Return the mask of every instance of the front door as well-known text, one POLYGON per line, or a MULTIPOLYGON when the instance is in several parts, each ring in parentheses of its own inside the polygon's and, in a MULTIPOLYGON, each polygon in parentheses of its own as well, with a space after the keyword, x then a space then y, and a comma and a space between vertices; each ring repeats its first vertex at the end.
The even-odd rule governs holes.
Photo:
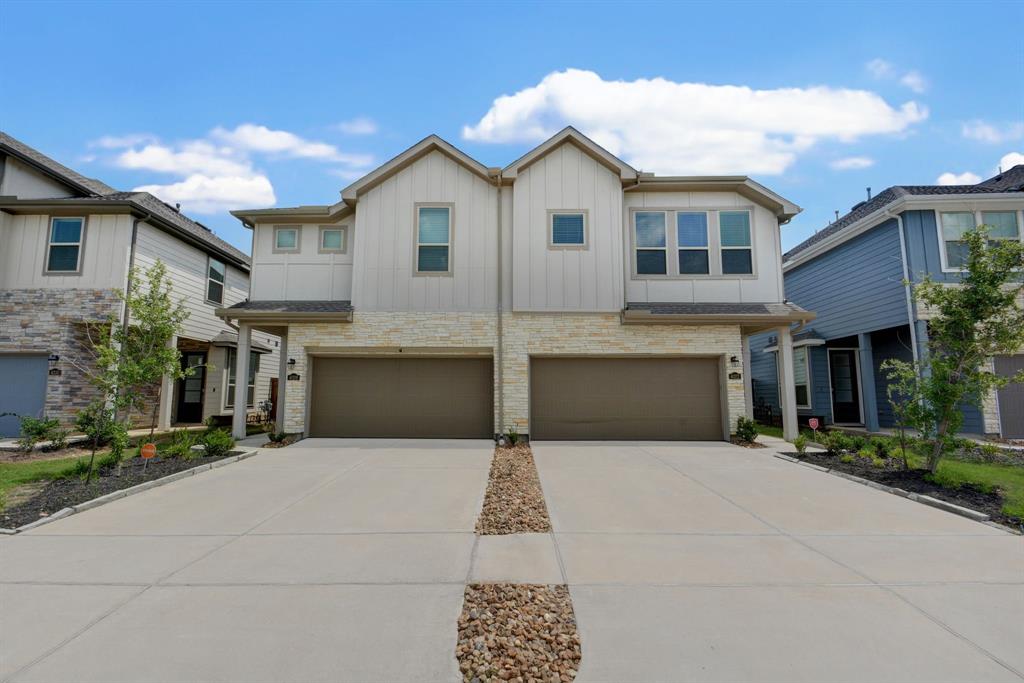
POLYGON ((856 362, 856 350, 838 349, 829 349, 829 360, 833 416, 833 421, 838 424, 858 424, 862 422, 856 362))
POLYGON ((183 352, 181 359, 183 369, 192 368, 192 374, 179 382, 177 413, 177 422, 184 423, 201 423, 203 418, 203 398, 205 382, 206 352, 183 352))

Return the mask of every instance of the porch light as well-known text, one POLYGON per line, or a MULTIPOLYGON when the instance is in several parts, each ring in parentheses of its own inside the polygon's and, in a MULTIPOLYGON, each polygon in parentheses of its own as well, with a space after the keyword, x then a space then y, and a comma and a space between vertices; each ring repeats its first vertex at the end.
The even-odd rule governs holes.
POLYGON ((734 355, 730 357, 730 363, 735 366, 739 365, 739 360, 737 356, 734 355))
POLYGON ((296 360, 294 358, 290 358, 287 364, 291 366, 295 365, 296 364, 296 360))

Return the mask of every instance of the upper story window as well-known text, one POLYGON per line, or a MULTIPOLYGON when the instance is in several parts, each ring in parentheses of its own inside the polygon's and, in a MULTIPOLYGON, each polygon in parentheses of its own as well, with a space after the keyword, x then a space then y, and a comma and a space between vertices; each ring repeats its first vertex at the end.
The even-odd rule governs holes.
POLYGON ((1000 240, 1005 239, 1020 240, 1020 233, 1016 211, 983 211, 981 214, 981 223, 989 227, 989 236, 990 240, 1000 240))
POLYGON ((552 211, 550 215, 550 246, 554 248, 561 247, 585 247, 587 234, 586 225, 586 212, 580 211, 552 211))
POLYGON ((226 267, 224 263, 211 257, 208 260, 206 298, 208 302, 219 304, 223 304, 223 300, 226 272, 226 267))
POLYGON ((636 273, 642 275, 662 275, 667 274, 666 212, 661 211, 655 212, 639 211, 634 214, 636 255, 636 273))
POLYGON ((76 273, 80 272, 85 219, 78 217, 74 218, 54 217, 51 221, 47 250, 46 271, 50 273, 76 273))
POLYGON ((753 269, 751 232, 750 223, 750 211, 720 211, 719 216, 719 224, 722 274, 753 274, 753 269))
POLYGON ((451 246, 451 206, 417 206, 416 244, 416 272, 422 274, 451 274, 450 250, 451 246))
POLYGON ((709 274, 710 270, 707 212, 676 212, 676 222, 679 274, 709 274))
POLYGON ((345 227, 321 226, 319 237, 319 253, 345 253, 347 249, 347 230, 345 227))
POLYGON ((274 252, 298 252, 300 248, 300 235, 298 227, 274 227, 274 252))
POLYGON ((943 212, 940 217, 943 248, 945 254, 946 266, 951 269, 962 269, 966 265, 968 249, 966 244, 962 239, 965 232, 972 230, 976 228, 974 212, 943 212))

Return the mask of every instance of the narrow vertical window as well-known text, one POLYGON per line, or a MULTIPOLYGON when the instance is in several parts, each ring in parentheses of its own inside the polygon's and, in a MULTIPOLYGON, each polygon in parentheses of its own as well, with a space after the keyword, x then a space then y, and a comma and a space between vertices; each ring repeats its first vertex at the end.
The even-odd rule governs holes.
POLYGON ((966 266, 968 251, 967 245, 963 240, 963 234, 976 228, 974 214, 970 212, 943 212, 940 217, 944 252, 946 259, 946 266, 950 269, 962 269, 966 266))
POLYGON ((416 269, 418 273, 450 273, 450 238, 451 234, 450 225, 451 212, 449 207, 433 207, 423 206, 418 208, 416 269))
POLYGON ((709 274, 709 248, 707 226, 707 214, 703 212, 676 212, 676 223, 679 273, 683 275, 694 274, 709 274))
POLYGON ((666 216, 664 212, 639 211, 634 213, 634 234, 636 269, 637 275, 650 275, 667 274, 666 216))
POLYGON ((75 273, 80 270, 84 225, 84 218, 52 218, 48 242, 47 265, 47 272, 58 273, 75 273))
POLYGON ((719 216, 719 226, 721 253, 722 274, 752 274, 753 270, 752 257, 752 248, 750 222, 750 213, 746 211, 720 211, 719 216))
MULTIPOLYGON (((236 370, 237 348, 227 348, 227 363, 228 373, 225 391, 225 408, 231 409, 234 405, 236 385, 236 370)), ((251 350, 249 358, 248 379, 247 386, 246 403, 251 408, 254 404, 255 392, 255 382, 258 371, 260 356, 257 352, 251 350)))
POLYGON ((223 304, 223 298, 226 272, 226 268, 224 263, 210 257, 208 261, 207 292, 206 298, 208 302, 219 304, 223 304))
POLYGON ((803 408, 810 408, 809 375, 809 368, 808 349, 804 346, 793 348, 794 370, 794 379, 796 399, 797 406, 803 408))

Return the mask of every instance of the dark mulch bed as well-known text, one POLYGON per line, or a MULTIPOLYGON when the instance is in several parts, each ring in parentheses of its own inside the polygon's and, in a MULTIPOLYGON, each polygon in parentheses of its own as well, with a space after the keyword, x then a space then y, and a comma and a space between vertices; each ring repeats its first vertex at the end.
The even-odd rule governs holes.
POLYGON ((865 458, 856 458, 850 462, 844 462, 837 456, 833 456, 823 453, 807 453, 803 457, 790 453, 803 461, 843 472, 886 485, 896 487, 912 493, 922 494, 990 515, 993 521, 1015 527, 1021 525, 1024 520, 1017 519, 1002 512, 1003 499, 998 491, 986 491, 972 485, 965 485, 955 488, 947 488, 934 483, 927 479, 929 472, 923 469, 903 470, 902 461, 895 459, 888 459, 884 467, 877 467, 865 458))
POLYGON ((176 473, 218 461, 234 453, 217 457, 198 457, 188 460, 180 458, 154 458, 145 467, 143 458, 137 457, 123 461, 121 476, 116 476, 114 467, 102 468, 87 485, 82 477, 73 476, 54 480, 45 485, 39 492, 28 500, 0 512, 0 528, 15 528, 52 514, 64 508, 76 505, 110 493, 176 473))

